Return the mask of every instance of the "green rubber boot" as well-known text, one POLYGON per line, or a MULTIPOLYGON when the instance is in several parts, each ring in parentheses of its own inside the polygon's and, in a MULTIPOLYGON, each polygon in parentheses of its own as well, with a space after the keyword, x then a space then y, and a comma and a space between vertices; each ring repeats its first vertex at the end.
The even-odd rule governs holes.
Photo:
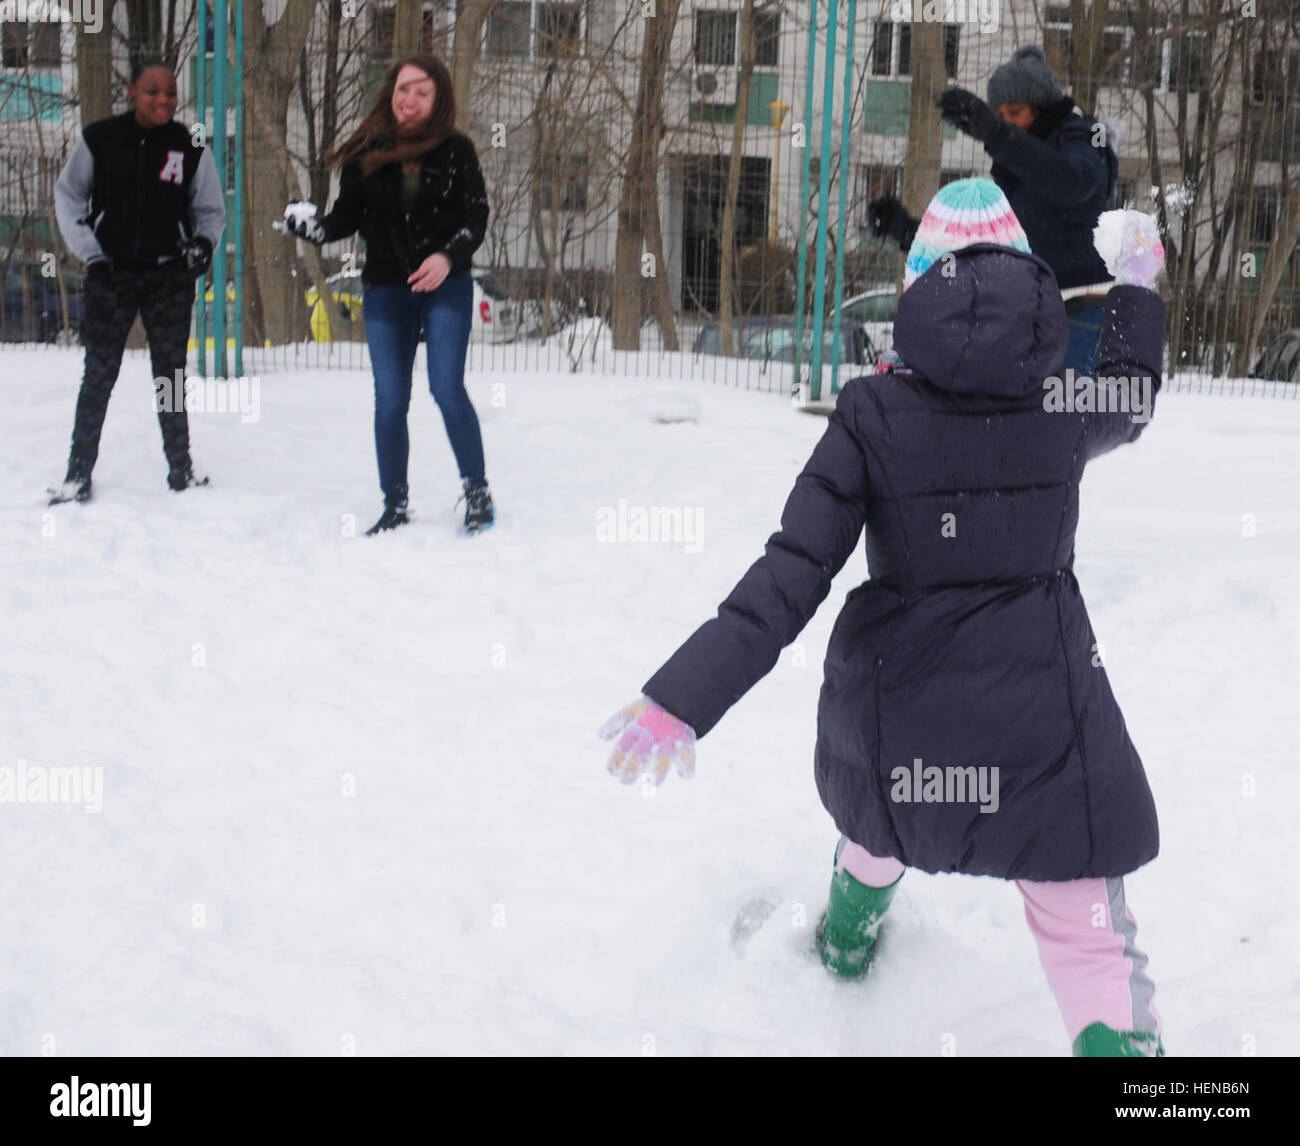
POLYGON ((859 882, 845 870, 832 875, 828 907, 817 926, 816 943, 823 965, 841 978, 856 979, 866 974, 876 947, 881 921, 891 902, 902 876, 891 885, 881 888, 870 887, 859 882))
POLYGON ((1164 1057, 1165 1052, 1161 1040, 1154 1033, 1129 1031, 1117 1031, 1099 1022, 1095 1022, 1084 1029, 1073 1043, 1073 1057, 1164 1057))

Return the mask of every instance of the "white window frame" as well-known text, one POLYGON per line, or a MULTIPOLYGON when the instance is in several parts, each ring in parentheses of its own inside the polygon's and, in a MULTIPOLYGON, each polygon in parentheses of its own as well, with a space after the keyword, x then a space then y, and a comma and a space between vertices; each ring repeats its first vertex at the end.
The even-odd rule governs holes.
POLYGON ((899 29, 906 27, 910 36, 911 22, 890 20, 887 13, 882 13, 881 17, 869 25, 870 41, 867 52, 868 79, 881 81, 888 80, 910 80, 910 44, 909 48, 909 71, 905 75, 899 72, 902 34, 899 29), (879 25, 892 25, 890 37, 889 59, 887 69, 884 73, 875 72, 876 55, 875 51, 879 25))
MULTIPOLYGON (((1188 96, 1196 96, 1202 93, 1206 78, 1206 63, 1204 49, 1206 37, 1204 31, 1192 29, 1180 32, 1173 21, 1165 24, 1153 24, 1152 33, 1174 33, 1163 38, 1157 45, 1159 75, 1156 84, 1156 90, 1164 92, 1176 92, 1176 86, 1170 84, 1173 46, 1175 36, 1199 39, 1202 49, 1202 82, 1199 88, 1188 87, 1188 96)), ((1124 74, 1117 78, 1099 77, 1098 87, 1129 86, 1132 82, 1135 58, 1131 53, 1124 65, 1124 74)), ((1124 48, 1131 51, 1135 36, 1135 29, 1129 24, 1107 24, 1103 30, 1104 34, 1123 33, 1124 48)), ((1073 26, 1069 21, 1045 21, 1042 26, 1044 31, 1062 31, 1072 36, 1073 26)), ((1047 15, 1048 7, 1068 9, 1068 5, 1058 1, 1044 8, 1044 15, 1047 15)))
MULTIPOLYGON (((515 0, 530 5, 530 18, 528 38, 529 46, 527 54, 515 55, 495 55, 488 51, 488 39, 491 15, 484 22, 481 32, 480 57, 492 61, 503 62, 528 60, 533 62, 544 61, 551 58, 537 52, 538 30, 544 20, 544 10, 550 6, 551 0, 515 0)), ((586 0, 553 0, 557 5, 568 7, 577 7, 579 16, 579 51, 576 58, 586 58, 588 54, 589 16, 589 6, 586 0)))

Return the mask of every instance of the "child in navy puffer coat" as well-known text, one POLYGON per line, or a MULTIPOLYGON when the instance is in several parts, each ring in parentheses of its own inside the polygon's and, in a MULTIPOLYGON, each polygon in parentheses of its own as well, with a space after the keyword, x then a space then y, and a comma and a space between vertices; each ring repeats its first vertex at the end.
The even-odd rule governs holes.
POLYGON ((694 769, 694 744, 767 672, 807 623, 865 530, 870 580, 850 593, 828 641, 814 769, 821 798, 842 834, 827 912, 817 934, 823 963, 848 978, 867 971, 882 918, 906 867, 1015 879, 1076 1055, 1163 1054, 1152 986, 1124 897, 1123 878, 1158 854, 1158 830, 1152 794, 1106 675, 1078 583, 1068 565, 1078 514, 1079 485, 1086 462, 1140 435, 1161 377, 1164 306, 1150 286, 1160 262, 1152 222, 1134 214, 1120 255, 1101 340, 1101 373, 1119 379, 1107 395, 1063 401, 1057 371, 1066 337, 1065 311, 1051 268, 1031 253, 1005 198, 990 180, 950 183, 930 205, 913 245, 895 326, 895 360, 888 372, 846 384, 823 437, 794 485, 776 535, 718 610, 645 684, 642 697, 609 720, 601 734, 619 739, 609 769, 625 780, 694 769))

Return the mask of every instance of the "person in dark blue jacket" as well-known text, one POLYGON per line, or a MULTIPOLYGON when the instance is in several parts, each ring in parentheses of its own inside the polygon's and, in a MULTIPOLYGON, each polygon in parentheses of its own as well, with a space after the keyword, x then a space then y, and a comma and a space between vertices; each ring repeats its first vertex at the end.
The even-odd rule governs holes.
MULTIPOLYGON (((1039 46, 1022 47, 992 74, 987 85, 987 103, 966 89, 950 88, 939 97, 941 118, 982 144, 993 162, 991 175, 1008 198, 1029 239, 1031 250, 1051 266, 1066 304, 1070 330, 1063 366, 1090 377, 1095 373, 1104 301, 1112 279, 1094 245, 1093 233, 1101 213, 1105 211, 1116 181, 1119 164, 1105 125, 1081 113, 1064 93, 1039 46)), ((894 196, 883 196, 869 203, 870 226, 876 235, 895 239, 905 251, 910 246, 918 223, 894 196)))
POLYGON ((1164 305, 1149 287, 1160 264, 1151 219, 1136 217, 1119 259, 1101 338, 1101 373, 1128 381, 1079 401, 1062 395, 1056 375, 1068 333, 1064 306, 1050 267, 1008 236, 1006 200, 988 179, 944 187, 920 224, 894 326, 897 363, 888 372, 845 384, 824 435, 793 486, 777 533, 720 607, 643 686, 643 696, 606 722, 601 735, 619 740, 608 767, 624 781, 694 768, 694 746, 773 665, 810 619, 865 531, 870 580, 849 594, 829 640, 818 715, 815 773, 820 796, 842 834, 829 905, 817 938, 822 959, 836 973, 855 978, 869 967, 878 928, 905 867, 1015 879, 1076 1055, 1163 1054, 1146 957, 1137 949, 1121 878, 1157 856, 1158 830, 1152 794, 1106 675, 1078 583, 1067 564, 1078 519, 1080 482, 1087 462, 1139 436, 1150 416, 1162 366, 1164 305), (970 241, 985 232, 1001 235, 1010 246, 970 241))

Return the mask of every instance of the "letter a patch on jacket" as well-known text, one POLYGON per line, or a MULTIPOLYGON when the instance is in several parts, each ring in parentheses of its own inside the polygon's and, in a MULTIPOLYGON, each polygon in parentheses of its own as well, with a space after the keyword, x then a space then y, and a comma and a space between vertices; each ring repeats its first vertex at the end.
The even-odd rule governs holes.
POLYGON ((179 151, 168 150, 166 161, 159 174, 159 181, 169 181, 179 185, 183 182, 183 153, 179 151))

